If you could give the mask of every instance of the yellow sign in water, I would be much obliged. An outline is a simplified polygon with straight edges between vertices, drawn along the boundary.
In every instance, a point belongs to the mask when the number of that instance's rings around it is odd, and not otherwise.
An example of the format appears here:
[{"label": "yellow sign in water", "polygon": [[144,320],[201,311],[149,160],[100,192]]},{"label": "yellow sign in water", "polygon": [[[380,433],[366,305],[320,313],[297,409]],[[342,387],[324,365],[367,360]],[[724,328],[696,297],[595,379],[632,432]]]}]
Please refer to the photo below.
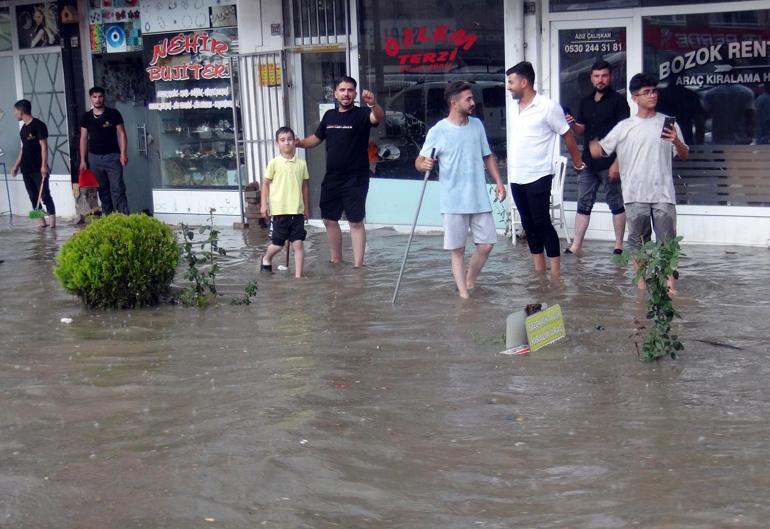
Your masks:
[{"label": "yellow sign in water", "polygon": [[554,305],[527,318],[525,324],[530,351],[534,352],[561,339],[566,337],[566,332],[561,309],[559,305]]}]

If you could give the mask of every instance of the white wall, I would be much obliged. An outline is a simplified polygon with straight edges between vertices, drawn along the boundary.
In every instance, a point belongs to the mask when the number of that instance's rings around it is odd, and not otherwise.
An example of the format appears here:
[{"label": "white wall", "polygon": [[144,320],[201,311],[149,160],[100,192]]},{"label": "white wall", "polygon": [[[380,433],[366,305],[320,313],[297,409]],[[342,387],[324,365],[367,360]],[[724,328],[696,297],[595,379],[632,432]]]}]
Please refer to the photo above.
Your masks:
[{"label": "white wall", "polygon": [[238,18],[239,52],[246,53],[280,50],[283,46],[283,35],[271,35],[271,24],[280,24],[283,33],[283,8],[281,0],[239,0],[237,4]]},{"label": "white wall", "polygon": [[[76,215],[75,200],[72,194],[70,175],[51,175],[49,185],[56,208],[57,217],[72,218]],[[23,182],[21,174],[13,178],[8,172],[8,191],[10,192],[11,206],[14,215],[27,216],[32,207]],[[9,211],[8,198],[4,182],[0,182],[0,211]],[[0,173],[0,181],[4,177]]]}]

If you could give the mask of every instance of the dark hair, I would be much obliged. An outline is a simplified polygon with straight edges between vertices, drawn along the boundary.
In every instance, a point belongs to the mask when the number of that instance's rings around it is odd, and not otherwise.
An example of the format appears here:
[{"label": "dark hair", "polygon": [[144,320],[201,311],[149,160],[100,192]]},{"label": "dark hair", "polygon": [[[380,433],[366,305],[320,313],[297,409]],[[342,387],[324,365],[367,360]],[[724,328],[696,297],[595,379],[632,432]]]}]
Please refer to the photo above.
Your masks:
[{"label": "dark hair", "polygon": [[592,73],[594,71],[607,69],[611,74],[612,72],[612,68],[610,64],[606,61],[602,59],[598,59],[592,64],[591,69]]},{"label": "dark hair", "polygon": [[461,93],[467,90],[472,90],[472,86],[469,82],[461,80],[456,80],[448,83],[445,89],[444,94],[445,100],[448,106],[451,100],[456,96]]},{"label": "dark hair", "polygon": [[24,114],[31,115],[32,110],[32,106],[31,101],[24,99],[18,101],[14,104],[14,108],[18,109],[20,111]]},{"label": "dark hair", "polygon": [[357,88],[357,81],[353,78],[349,76],[344,75],[337,79],[334,86],[335,91],[341,83],[349,83],[353,84],[354,88]]},{"label": "dark hair", "polygon": [[646,73],[638,73],[631,78],[629,82],[629,91],[634,95],[639,90],[644,87],[657,87],[658,83],[659,83],[658,79],[655,75]]},{"label": "dark hair", "polygon": [[522,61],[506,70],[506,76],[513,74],[524,78],[527,80],[531,87],[534,87],[535,79],[535,72],[533,67],[531,63],[526,61]]},{"label": "dark hair", "polygon": [[104,88],[99,86],[93,86],[89,91],[89,96],[99,93],[103,95],[106,93]]},{"label": "dark hair", "polygon": [[282,126],[276,130],[275,135],[275,140],[278,141],[279,137],[279,135],[284,134],[290,133],[293,137],[297,137],[296,136],[294,132],[290,127],[286,126]]}]

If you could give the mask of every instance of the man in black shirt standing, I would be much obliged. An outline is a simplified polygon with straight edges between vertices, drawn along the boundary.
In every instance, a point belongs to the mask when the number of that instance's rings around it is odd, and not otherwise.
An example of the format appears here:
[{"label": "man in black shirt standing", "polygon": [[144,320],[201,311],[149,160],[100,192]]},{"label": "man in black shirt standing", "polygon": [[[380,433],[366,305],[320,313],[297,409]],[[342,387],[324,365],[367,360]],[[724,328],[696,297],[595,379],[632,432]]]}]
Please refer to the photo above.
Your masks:
[{"label": "man in black shirt standing", "polygon": [[584,145],[582,158],[586,168],[578,173],[579,193],[575,226],[575,236],[572,244],[564,253],[576,253],[581,250],[599,185],[604,185],[608,207],[613,215],[613,224],[615,235],[614,254],[622,253],[626,219],[617,162],[614,154],[608,158],[592,159],[589,148],[590,141],[602,139],[618,122],[630,117],[630,110],[626,99],[611,88],[612,74],[611,65],[603,60],[599,60],[591,66],[591,82],[595,90],[580,101],[577,116],[566,115],[567,122],[576,134],[584,136]]},{"label": "man in black shirt standing", "polygon": [[34,209],[38,207],[38,198],[42,184],[42,200],[45,205],[48,217],[47,224],[45,217],[37,218],[38,222],[41,227],[49,226],[54,228],[56,223],[55,212],[55,205],[51,196],[49,184],[48,153],[48,130],[44,123],[31,115],[32,108],[30,100],[22,99],[15,103],[14,108],[16,119],[23,123],[20,131],[21,149],[12,167],[12,175],[14,176],[21,170],[26,190]]},{"label": "man in black shirt standing", "polygon": [[123,169],[127,164],[127,139],[122,116],[118,110],[105,106],[104,101],[105,90],[100,87],[94,87],[88,90],[93,109],[84,114],[80,123],[81,132],[80,141],[80,169],[90,168],[97,177],[99,184],[99,194],[104,215],[115,211],[125,214],[129,213],[125,184],[123,180]]},{"label": "man in black shirt standing", "polygon": [[334,94],[339,107],[325,113],[315,133],[302,140],[297,140],[296,146],[308,149],[316,147],[326,139],[326,172],[321,188],[320,206],[322,218],[327,231],[332,263],[342,262],[342,237],[339,224],[343,211],[350,225],[354,264],[356,268],[363,266],[366,237],[364,223],[365,205],[369,184],[368,146],[370,129],[384,119],[384,109],[376,103],[374,94],[368,90],[362,90],[361,97],[367,108],[355,106],[357,84],[354,78],[344,76],[336,82]]}]

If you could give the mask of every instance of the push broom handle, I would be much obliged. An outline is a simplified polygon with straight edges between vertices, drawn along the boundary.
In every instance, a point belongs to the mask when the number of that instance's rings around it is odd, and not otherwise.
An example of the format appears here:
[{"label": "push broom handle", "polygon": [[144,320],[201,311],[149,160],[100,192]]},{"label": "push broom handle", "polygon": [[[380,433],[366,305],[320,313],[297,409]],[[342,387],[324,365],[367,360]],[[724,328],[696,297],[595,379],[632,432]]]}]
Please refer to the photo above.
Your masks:
[{"label": "push broom handle", "polygon": [[[392,304],[395,304],[399,290],[400,284],[405,268],[406,263],[419,215],[426,187],[431,171],[426,171],[423,181],[423,184],[410,234],[398,277],[394,293],[392,300]],[[435,148],[433,148],[430,156],[432,160],[435,156]]]},{"label": "push broom handle", "polygon": [[39,211],[41,204],[42,194],[44,186],[45,180],[45,174],[41,172],[41,182],[35,209]]}]

